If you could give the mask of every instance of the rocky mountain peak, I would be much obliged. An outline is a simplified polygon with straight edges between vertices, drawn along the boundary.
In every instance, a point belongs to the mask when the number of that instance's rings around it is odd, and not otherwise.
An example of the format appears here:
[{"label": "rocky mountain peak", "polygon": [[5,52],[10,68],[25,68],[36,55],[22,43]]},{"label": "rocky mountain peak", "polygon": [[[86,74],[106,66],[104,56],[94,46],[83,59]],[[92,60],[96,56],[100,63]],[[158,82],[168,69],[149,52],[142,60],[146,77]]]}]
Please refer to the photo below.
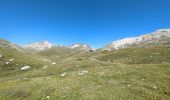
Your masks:
[{"label": "rocky mountain peak", "polygon": [[74,44],[68,47],[70,47],[70,48],[74,49],[78,48],[76,49],[88,50],[92,50],[92,49],[89,45],[85,44]]},{"label": "rocky mountain peak", "polygon": [[105,50],[109,50],[109,51],[113,49],[117,49],[124,48],[132,46],[142,46],[140,45],[144,46],[148,44],[160,44],[158,45],[170,43],[170,29],[160,29],[158,30],[157,30],[154,32],[147,34],[136,37],[125,38],[120,40],[114,41],[111,43],[107,45],[102,49]]},{"label": "rocky mountain peak", "polygon": [[54,44],[52,44],[47,41],[41,41],[43,42],[38,42],[26,45],[23,46],[24,48],[32,50],[41,50],[39,51],[51,48],[53,45]]}]

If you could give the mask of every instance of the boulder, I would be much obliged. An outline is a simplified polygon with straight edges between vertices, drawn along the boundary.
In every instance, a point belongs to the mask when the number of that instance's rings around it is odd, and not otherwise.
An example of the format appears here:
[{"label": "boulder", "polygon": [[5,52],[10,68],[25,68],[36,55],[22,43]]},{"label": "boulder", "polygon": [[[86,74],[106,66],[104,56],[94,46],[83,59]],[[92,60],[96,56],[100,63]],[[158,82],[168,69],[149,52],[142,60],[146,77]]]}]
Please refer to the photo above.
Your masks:
[{"label": "boulder", "polygon": [[23,70],[27,70],[31,68],[30,66],[24,66],[20,69]]}]

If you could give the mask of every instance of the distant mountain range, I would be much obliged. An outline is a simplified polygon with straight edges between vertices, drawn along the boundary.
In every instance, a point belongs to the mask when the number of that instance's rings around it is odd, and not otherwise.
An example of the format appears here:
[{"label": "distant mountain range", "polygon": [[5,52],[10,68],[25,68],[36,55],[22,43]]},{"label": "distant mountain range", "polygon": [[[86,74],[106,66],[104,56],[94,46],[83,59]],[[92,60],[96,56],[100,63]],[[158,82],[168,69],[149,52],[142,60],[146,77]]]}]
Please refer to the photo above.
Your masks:
[{"label": "distant mountain range", "polygon": [[28,50],[42,51],[48,49],[52,48],[53,47],[57,48],[64,47],[70,49],[74,49],[85,50],[85,51],[89,50],[93,50],[89,45],[85,44],[74,44],[70,46],[55,45],[55,44],[50,43],[47,41],[42,41],[44,42],[39,42],[31,44],[25,45],[22,47]]},{"label": "distant mountain range", "polygon": [[0,39],[0,47],[4,48],[8,48],[15,49],[19,51],[25,52],[25,49],[15,44],[3,39]]},{"label": "distant mountain range", "polygon": [[31,50],[36,50],[41,51],[47,49],[49,49],[54,45],[52,44],[47,41],[42,41],[44,42],[39,42],[26,45],[23,46],[23,48]]},{"label": "distant mountain range", "polygon": [[114,41],[111,43],[103,47],[102,50],[107,50],[109,51],[114,49],[118,49],[137,46],[138,47],[144,47],[152,45],[152,46],[155,45],[163,45],[170,44],[170,29],[161,29],[157,30],[154,32],[144,35],[136,37],[126,38],[120,40]]},{"label": "distant mountain range", "polygon": [[[114,41],[111,43],[107,45],[100,49],[101,51],[106,50],[108,51],[131,47],[144,47],[158,45],[169,45],[170,43],[170,29],[159,29],[154,32],[147,34],[136,37],[126,38],[120,40]],[[58,48],[64,47],[65,48],[69,49],[73,49],[85,51],[90,51],[90,50],[94,51],[94,49],[88,45],[86,44],[79,44],[79,43],[71,45],[72,46],[66,46],[58,45],[50,43],[47,41],[39,42],[25,45],[21,47],[15,44],[9,42],[3,39],[0,39],[0,47],[10,47],[15,48],[21,51],[28,50],[37,51],[41,51],[49,49],[53,47]]]},{"label": "distant mountain range", "polygon": [[74,44],[68,47],[74,49],[89,50],[93,50],[92,47],[88,46],[90,45],[84,44]]}]

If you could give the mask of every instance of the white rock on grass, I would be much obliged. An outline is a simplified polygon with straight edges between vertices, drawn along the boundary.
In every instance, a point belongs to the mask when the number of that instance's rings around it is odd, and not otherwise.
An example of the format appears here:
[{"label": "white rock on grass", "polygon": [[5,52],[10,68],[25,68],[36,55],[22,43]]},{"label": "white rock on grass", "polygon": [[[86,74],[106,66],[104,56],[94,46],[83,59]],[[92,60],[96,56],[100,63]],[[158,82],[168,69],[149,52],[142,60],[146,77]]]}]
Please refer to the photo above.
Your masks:
[{"label": "white rock on grass", "polygon": [[112,61],[107,61],[109,63]]},{"label": "white rock on grass", "polygon": [[56,57],[59,58],[57,57],[61,57],[57,55]]},{"label": "white rock on grass", "polygon": [[48,66],[45,65],[43,68],[44,69],[46,69]]},{"label": "white rock on grass", "polygon": [[155,86],[152,87],[155,89],[157,89],[157,87]]},{"label": "white rock on grass", "polygon": [[79,68],[81,66],[77,65],[76,64],[76,68]]},{"label": "white rock on grass", "polygon": [[161,62],[164,64],[168,64],[168,62]]},{"label": "white rock on grass", "polygon": [[47,77],[46,79],[48,80],[52,78]]},{"label": "white rock on grass", "polygon": [[2,55],[0,55],[0,58],[2,58]]},{"label": "white rock on grass", "polygon": [[77,73],[80,75],[84,75],[89,72],[85,70],[82,70]]},{"label": "white rock on grass", "polygon": [[63,77],[67,74],[65,73],[64,73],[59,76]]},{"label": "white rock on grass", "polygon": [[7,65],[11,62],[5,62],[6,66]]},{"label": "white rock on grass", "polygon": [[150,85],[152,88],[157,89],[157,86],[153,85]]},{"label": "white rock on grass", "polygon": [[14,61],[14,59],[9,59],[10,62]]},{"label": "white rock on grass", "polygon": [[50,96],[46,96],[46,99],[49,100],[50,98]]},{"label": "white rock on grass", "polygon": [[151,54],[159,55],[161,53],[158,52],[157,53],[153,53]]},{"label": "white rock on grass", "polygon": [[23,80],[27,80],[29,78],[22,78]]},{"label": "white rock on grass", "polygon": [[55,65],[57,63],[53,62],[52,65]]},{"label": "white rock on grass", "polygon": [[27,70],[31,68],[30,66],[25,66],[20,69],[22,70]]},{"label": "white rock on grass", "polygon": [[96,61],[98,59],[92,59],[92,61]]}]

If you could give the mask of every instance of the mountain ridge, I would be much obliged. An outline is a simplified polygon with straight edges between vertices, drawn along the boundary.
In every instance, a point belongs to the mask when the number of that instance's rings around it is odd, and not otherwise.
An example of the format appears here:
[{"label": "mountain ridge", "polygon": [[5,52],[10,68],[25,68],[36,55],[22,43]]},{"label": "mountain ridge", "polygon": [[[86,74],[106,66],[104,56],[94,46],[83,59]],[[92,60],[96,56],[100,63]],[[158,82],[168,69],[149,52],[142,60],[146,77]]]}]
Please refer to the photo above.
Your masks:
[{"label": "mountain ridge", "polygon": [[[135,37],[130,37],[122,39],[117,40],[112,42],[113,43],[108,44],[101,48],[98,48],[103,51],[104,50],[110,51],[112,50],[124,48],[136,46],[139,47],[144,47],[150,45],[159,45],[170,44],[170,28],[166,29],[159,29],[153,32],[144,34],[144,35],[139,36]],[[53,44],[47,41],[47,40],[24,45],[23,46],[19,46],[15,44],[8,42],[8,43],[3,41],[6,41],[3,39],[1,39],[1,44],[5,43],[7,47],[7,44],[10,47],[14,47],[18,49],[25,48],[23,49],[37,51],[41,51],[52,48],[53,47],[65,47],[71,49],[78,49],[87,51],[91,50],[95,51],[97,49],[94,49],[89,45],[88,44],[76,43],[72,45],[68,46],[60,45]]]},{"label": "mountain ridge", "polygon": [[45,41],[37,42],[30,44],[29,44],[22,46],[23,48],[31,50],[35,50],[40,51],[51,48],[53,45],[54,44],[49,43],[46,39]]},{"label": "mountain ridge", "polygon": [[29,50],[38,51],[43,51],[47,49],[49,49],[53,47],[58,47],[56,48],[63,47],[71,49],[78,49],[88,51],[89,50],[93,50],[90,46],[86,44],[76,43],[69,46],[59,45],[53,44],[49,42],[46,40],[45,41],[37,42],[30,44],[29,44],[22,46],[24,48]]},{"label": "mountain ridge", "polygon": [[125,48],[132,46],[143,46],[141,45],[145,46],[149,44],[149,43],[158,44],[169,44],[170,42],[170,29],[159,29],[155,31],[156,32],[149,33],[139,36],[135,37],[131,37],[118,40],[114,41],[111,43],[103,47],[102,50],[106,50],[110,51],[114,49],[118,49]]}]

